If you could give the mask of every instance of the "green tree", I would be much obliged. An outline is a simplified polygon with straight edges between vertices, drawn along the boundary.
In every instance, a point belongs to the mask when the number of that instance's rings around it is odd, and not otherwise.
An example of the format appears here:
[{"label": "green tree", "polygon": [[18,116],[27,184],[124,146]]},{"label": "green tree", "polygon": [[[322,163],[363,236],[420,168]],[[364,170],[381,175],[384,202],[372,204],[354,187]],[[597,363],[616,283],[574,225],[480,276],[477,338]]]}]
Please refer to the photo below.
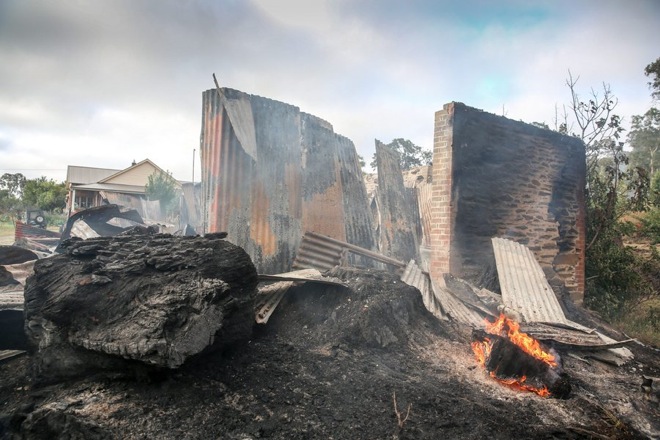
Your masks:
[{"label": "green tree", "polygon": [[26,182],[26,179],[24,175],[20,173],[10,174],[12,173],[4,173],[0,178],[0,189],[7,190],[8,194],[16,198],[20,198],[24,187]]},{"label": "green tree", "polygon": [[578,78],[574,78],[570,73],[566,82],[571,94],[571,101],[564,113],[564,120],[558,127],[559,131],[582,139],[585,144],[587,160],[586,217],[587,235],[586,256],[586,269],[587,289],[585,297],[585,304],[610,318],[621,317],[641,302],[653,296],[654,292],[646,268],[651,267],[630,248],[623,244],[623,237],[631,231],[629,225],[620,220],[626,212],[644,206],[649,186],[648,174],[644,169],[629,166],[629,158],[620,139],[624,130],[621,126],[621,118],[614,112],[618,102],[607,84],[603,84],[602,93],[592,89],[588,99],[582,99],[577,90]]},{"label": "green tree", "polygon": [[646,76],[651,77],[652,81],[648,83],[652,91],[651,96],[656,99],[660,99],[660,57],[653,62],[646,66],[644,72]]},{"label": "green tree", "polygon": [[161,211],[164,214],[168,214],[172,212],[178,195],[177,186],[175,180],[169,172],[156,171],[148,177],[148,182],[145,188],[145,193],[148,199],[153,201],[157,200],[160,201]]},{"label": "green tree", "polygon": [[[433,155],[431,151],[425,150],[421,147],[416,145],[411,141],[403,138],[395,138],[388,144],[386,146],[393,149],[398,152],[401,158],[401,166],[402,170],[406,170],[416,166],[431,165]],[[376,158],[376,154],[374,153],[370,166],[373,170],[377,168]]]},{"label": "green tree", "polygon": [[22,204],[21,201],[10,193],[9,190],[4,189],[0,189],[0,216],[4,217],[4,216],[8,215],[13,216],[18,216],[18,212]]},{"label": "green tree", "polygon": [[643,115],[634,115],[632,118],[631,130],[628,136],[628,141],[633,150],[630,155],[631,165],[645,168],[652,176],[655,172],[657,167],[660,162],[660,110],[656,108],[651,108]]},{"label": "green tree", "polygon": [[654,208],[660,208],[660,170],[654,173],[651,177],[649,193],[650,203]]},{"label": "green tree", "polygon": [[39,178],[26,180],[22,194],[22,200],[25,207],[36,208],[47,211],[51,211],[58,208],[63,209],[66,204],[66,198],[67,192],[65,182],[57,183],[52,179],[48,179],[44,176]]}]

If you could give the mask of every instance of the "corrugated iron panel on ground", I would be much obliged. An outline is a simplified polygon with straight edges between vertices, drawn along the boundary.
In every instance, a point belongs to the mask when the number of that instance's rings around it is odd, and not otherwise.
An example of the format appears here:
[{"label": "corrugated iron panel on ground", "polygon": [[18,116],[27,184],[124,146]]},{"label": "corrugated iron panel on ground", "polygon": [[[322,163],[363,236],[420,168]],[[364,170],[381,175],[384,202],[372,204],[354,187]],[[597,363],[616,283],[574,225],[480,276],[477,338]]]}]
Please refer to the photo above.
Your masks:
[{"label": "corrugated iron panel on ground", "polygon": [[402,262],[367,249],[326,236],[311,232],[306,232],[294,263],[294,267],[298,267],[302,268],[309,267],[319,268],[323,270],[338,265],[345,265],[350,262],[349,255],[354,254],[391,266],[397,273],[401,274],[407,265]]},{"label": "corrugated iron panel on ground", "polygon": [[294,281],[281,281],[266,285],[260,286],[258,289],[258,293],[255,299],[255,321],[260,324],[265,324],[281,301],[285,294],[295,283]]},{"label": "corrugated iron panel on ground", "polygon": [[34,273],[34,265],[36,260],[32,260],[23,263],[11,264],[2,266],[12,275],[14,279],[22,285],[25,285],[26,278]]},{"label": "corrugated iron panel on ground", "polygon": [[522,314],[525,321],[530,322],[543,322],[566,323],[566,318],[555,294],[546,279],[543,271],[530,250],[525,246],[509,240],[495,237],[492,241],[495,256],[503,303]]},{"label": "corrugated iron panel on ground", "polygon": [[268,274],[259,274],[259,281],[285,281],[308,282],[345,287],[349,286],[339,279],[334,277],[324,277],[318,269],[310,268],[306,269],[296,270],[290,272],[270,275]]},{"label": "corrugated iron panel on ground", "polygon": [[[624,347],[609,349],[607,351],[601,352],[590,353],[590,357],[617,365],[621,365],[627,361],[633,359],[634,357],[633,353],[628,349]],[[591,331],[590,329],[580,324],[567,319],[565,323],[575,328],[585,331]],[[609,337],[598,332],[593,332],[606,344],[616,343],[617,341]]]},{"label": "corrugated iron panel on ground", "polygon": [[3,292],[0,292],[0,310],[23,310],[24,306],[24,297],[23,286],[16,286],[17,289],[20,288],[20,290],[7,290]]},{"label": "corrugated iron panel on ground", "polygon": [[444,313],[452,319],[471,326],[475,328],[483,328],[484,324],[484,317],[476,311],[466,306],[463,302],[447,289],[441,287],[432,281],[431,284],[434,294],[434,295],[440,304]]},{"label": "corrugated iron panel on ground", "polygon": [[0,353],[0,363],[26,354],[27,352],[23,350],[1,350]]},{"label": "corrugated iron panel on ground", "polygon": [[426,308],[435,316],[441,319],[446,319],[439,301],[435,297],[431,285],[430,279],[427,273],[423,272],[416,264],[414,260],[410,260],[400,279],[405,283],[416,288],[421,292],[423,301]]},{"label": "corrugated iron panel on ground", "polygon": [[323,271],[330,269],[340,264],[343,248],[338,245],[325,239],[325,237],[310,233],[306,233],[303,238],[293,263],[293,268],[314,268]]}]

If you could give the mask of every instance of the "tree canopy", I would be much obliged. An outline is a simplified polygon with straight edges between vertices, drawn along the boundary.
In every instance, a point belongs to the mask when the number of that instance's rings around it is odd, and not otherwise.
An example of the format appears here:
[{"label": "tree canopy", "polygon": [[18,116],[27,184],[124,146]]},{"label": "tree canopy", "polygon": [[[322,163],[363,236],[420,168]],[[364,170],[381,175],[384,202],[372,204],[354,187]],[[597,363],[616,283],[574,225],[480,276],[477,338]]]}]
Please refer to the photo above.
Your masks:
[{"label": "tree canopy", "polygon": [[148,176],[148,181],[145,187],[145,193],[149,200],[156,200],[160,201],[161,209],[162,213],[167,213],[173,209],[174,202],[178,195],[175,181],[171,174],[160,171],[156,171],[152,175]]},{"label": "tree canopy", "polygon": [[628,137],[628,140],[632,150],[630,157],[632,165],[645,168],[652,176],[660,163],[660,110],[656,108],[651,108],[643,115],[635,115],[632,117],[631,130]]},{"label": "tree canopy", "polygon": [[652,81],[648,83],[652,91],[652,96],[656,99],[660,99],[660,57],[653,62],[646,66],[644,72],[646,76],[650,77]]},{"label": "tree canopy", "polygon": [[[411,141],[403,138],[395,138],[388,144],[386,146],[398,152],[401,158],[401,168],[404,170],[412,168],[416,166],[431,165],[433,155],[431,151],[425,150]],[[374,169],[377,169],[376,158],[376,154],[374,153],[370,166]]]},{"label": "tree canopy", "polygon": [[22,197],[22,201],[25,207],[43,209],[41,210],[51,211],[57,208],[63,209],[66,205],[66,198],[67,192],[65,182],[57,183],[52,179],[48,179],[44,176],[39,178],[26,180],[23,188]]},{"label": "tree canopy", "polygon": [[19,173],[12,174],[10,173],[4,173],[0,178],[0,190],[6,190],[8,194],[14,197],[19,198],[21,197],[23,189],[27,180],[23,174]]}]

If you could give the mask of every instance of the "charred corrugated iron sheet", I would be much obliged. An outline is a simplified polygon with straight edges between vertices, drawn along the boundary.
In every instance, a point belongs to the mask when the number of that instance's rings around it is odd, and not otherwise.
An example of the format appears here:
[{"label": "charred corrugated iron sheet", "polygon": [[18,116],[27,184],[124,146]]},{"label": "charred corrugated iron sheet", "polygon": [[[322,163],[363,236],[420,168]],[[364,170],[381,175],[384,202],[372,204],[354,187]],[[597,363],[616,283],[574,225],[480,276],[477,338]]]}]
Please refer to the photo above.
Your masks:
[{"label": "charred corrugated iron sheet", "polygon": [[23,350],[1,350],[0,353],[0,363],[16,358],[23,355],[27,354],[27,351]]},{"label": "charred corrugated iron sheet", "polygon": [[435,296],[439,302],[445,314],[454,320],[471,326],[475,328],[482,328],[484,325],[484,316],[475,310],[469,307],[448,289],[439,285],[432,281],[431,285]]},{"label": "charred corrugated iron sheet", "polygon": [[505,305],[520,313],[526,322],[543,322],[566,323],[566,318],[555,294],[546,279],[542,269],[530,250],[525,246],[510,240],[494,237],[492,241],[502,295],[502,300]]},{"label": "charred corrugated iron sheet", "polygon": [[300,268],[313,268],[321,270],[326,270],[338,265],[348,265],[352,263],[350,257],[352,254],[389,266],[395,272],[402,274],[407,264],[402,262],[358,246],[316,233],[307,232],[304,236],[296,257],[293,263],[293,267]]},{"label": "charred corrugated iron sheet", "polygon": [[[343,192],[343,201],[346,235],[346,241],[367,249],[374,249],[375,240],[372,215],[369,209],[369,200],[364,182],[357,152],[353,144],[347,137],[337,136],[337,140],[340,166],[339,170]],[[362,265],[367,265],[366,261],[361,261]]]},{"label": "charred corrugated iron sheet", "polygon": [[281,301],[287,291],[296,284],[295,281],[281,281],[266,285],[258,287],[258,294],[255,299],[255,321],[260,324],[265,324]]},{"label": "charred corrugated iron sheet", "polygon": [[314,116],[302,113],[301,117],[302,167],[303,172],[302,183],[303,207],[303,229],[330,236],[342,241],[346,241],[345,218],[343,199],[343,188],[341,180],[337,138],[330,124]]},{"label": "charred corrugated iron sheet", "polygon": [[423,182],[415,188],[417,192],[417,196],[422,233],[422,242],[425,247],[430,247],[431,245],[430,235],[431,227],[432,184]]},{"label": "charred corrugated iron sheet", "polygon": [[[220,93],[215,89],[204,92],[201,144],[203,217],[205,221],[204,232],[228,232],[228,240],[242,247],[248,252],[260,273],[277,273],[289,271],[304,231],[319,232],[341,240],[353,241],[358,245],[372,247],[373,243],[366,232],[371,230],[366,204],[362,204],[350,185],[346,186],[342,177],[356,172],[343,170],[344,164],[340,159],[340,149],[354,147],[351,142],[333,132],[330,124],[316,117],[302,113],[297,107],[265,98],[223,88]],[[361,216],[355,213],[361,210],[365,213]]]},{"label": "charred corrugated iron sheet", "polygon": [[197,232],[202,230],[201,210],[200,212],[201,204],[200,200],[201,190],[201,184],[185,183],[182,186],[182,194],[180,220],[180,227],[184,227],[186,225],[191,225]]},{"label": "charred corrugated iron sheet", "polygon": [[414,260],[410,260],[400,279],[405,283],[416,288],[420,291],[425,306],[433,315],[441,319],[447,319],[438,300],[435,296],[433,291],[428,273],[422,271],[416,264]]},{"label": "charred corrugated iron sheet", "polygon": [[312,233],[308,233],[304,236],[293,263],[293,268],[314,268],[320,270],[327,270],[341,264],[344,252],[343,247],[323,236],[318,236]]},{"label": "charred corrugated iron sheet", "polygon": [[12,290],[8,291],[0,292],[0,310],[23,310],[24,306],[24,297],[23,286],[17,286],[17,290]]},{"label": "charred corrugated iron sheet", "polygon": [[376,156],[378,172],[378,189],[377,194],[380,213],[380,235],[381,253],[405,261],[412,259],[419,261],[415,219],[414,214],[415,207],[411,207],[404,187],[399,154],[395,151],[376,140]]}]

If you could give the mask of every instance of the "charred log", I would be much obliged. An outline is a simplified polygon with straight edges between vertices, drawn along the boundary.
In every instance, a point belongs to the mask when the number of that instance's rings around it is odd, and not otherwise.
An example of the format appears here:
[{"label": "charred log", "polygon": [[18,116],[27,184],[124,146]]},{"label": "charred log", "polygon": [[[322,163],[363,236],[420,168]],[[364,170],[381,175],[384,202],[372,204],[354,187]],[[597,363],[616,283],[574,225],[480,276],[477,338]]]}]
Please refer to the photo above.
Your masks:
[{"label": "charred log", "polygon": [[177,368],[191,357],[221,348],[249,335],[252,327],[253,296],[256,290],[257,273],[248,255],[240,248],[223,240],[198,237],[176,237],[159,234],[155,235],[129,235],[65,241],[62,245],[63,254],[36,262],[34,275],[28,278],[25,295],[26,333],[36,349],[34,371],[46,380],[60,376],[80,375],[91,369],[123,369],[136,363],[163,368]]},{"label": "charred log", "polygon": [[530,355],[507,338],[480,330],[474,330],[472,334],[472,340],[478,342],[487,342],[490,346],[490,350],[484,361],[484,368],[495,378],[503,382],[514,380],[520,383],[535,389],[547,388],[551,396],[559,398],[567,398],[571,390],[569,376],[562,372],[560,364],[552,366],[545,362]]}]

